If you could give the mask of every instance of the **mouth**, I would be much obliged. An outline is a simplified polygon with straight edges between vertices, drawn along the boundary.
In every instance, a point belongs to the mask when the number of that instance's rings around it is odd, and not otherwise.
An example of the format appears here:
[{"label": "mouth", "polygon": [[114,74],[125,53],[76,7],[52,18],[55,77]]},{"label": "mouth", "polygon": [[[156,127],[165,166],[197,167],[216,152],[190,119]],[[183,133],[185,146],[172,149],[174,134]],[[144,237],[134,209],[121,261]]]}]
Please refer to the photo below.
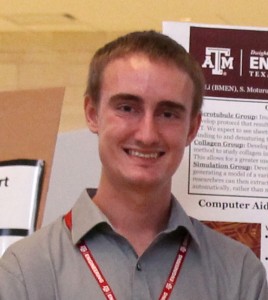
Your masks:
[{"label": "mouth", "polygon": [[128,150],[125,150],[128,155],[140,158],[147,159],[156,159],[162,156],[163,154],[164,156],[164,152],[159,151],[155,152],[144,152],[136,150],[126,149]]}]

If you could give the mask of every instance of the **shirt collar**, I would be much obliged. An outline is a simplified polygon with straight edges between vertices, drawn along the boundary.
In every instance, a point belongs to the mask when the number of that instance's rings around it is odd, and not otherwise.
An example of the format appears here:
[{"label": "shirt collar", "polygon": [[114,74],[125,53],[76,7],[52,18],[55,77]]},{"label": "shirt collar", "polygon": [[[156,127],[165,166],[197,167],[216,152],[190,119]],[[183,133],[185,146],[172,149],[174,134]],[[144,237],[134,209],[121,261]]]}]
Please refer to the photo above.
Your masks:
[{"label": "shirt collar", "polygon": [[177,199],[172,195],[171,204],[171,213],[168,225],[166,231],[167,232],[171,232],[177,230],[182,227],[186,229],[189,234],[191,235],[192,239],[196,242],[199,247],[200,245],[200,241],[197,234],[196,230],[192,222],[192,219],[187,214]]},{"label": "shirt collar", "polygon": [[74,244],[76,244],[92,229],[99,224],[104,223],[110,224],[107,218],[96,205],[92,200],[96,192],[96,189],[88,189],[83,191],[78,200],[75,204],[72,210],[72,239]]},{"label": "shirt collar", "polygon": [[[104,223],[112,227],[108,219],[95,204],[91,199],[93,198],[96,192],[96,189],[88,189],[83,191],[78,200],[74,206],[72,210],[72,240],[75,245],[91,230],[96,226],[102,223]],[[199,246],[200,244],[196,231],[192,223],[191,219],[186,213],[180,204],[173,195],[172,198],[172,202],[171,213],[168,225],[164,233],[168,233],[177,230],[182,227],[184,227]]]}]

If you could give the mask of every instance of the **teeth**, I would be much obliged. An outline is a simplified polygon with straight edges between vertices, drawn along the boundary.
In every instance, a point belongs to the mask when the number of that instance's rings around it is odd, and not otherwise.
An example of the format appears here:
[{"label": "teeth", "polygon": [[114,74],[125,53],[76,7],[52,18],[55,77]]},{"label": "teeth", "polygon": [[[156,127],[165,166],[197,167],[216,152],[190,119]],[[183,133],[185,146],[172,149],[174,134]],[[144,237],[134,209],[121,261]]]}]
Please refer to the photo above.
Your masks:
[{"label": "teeth", "polygon": [[153,159],[151,158],[156,159],[158,157],[158,153],[143,153],[138,151],[132,150],[130,150],[129,153],[130,155],[142,158]]}]

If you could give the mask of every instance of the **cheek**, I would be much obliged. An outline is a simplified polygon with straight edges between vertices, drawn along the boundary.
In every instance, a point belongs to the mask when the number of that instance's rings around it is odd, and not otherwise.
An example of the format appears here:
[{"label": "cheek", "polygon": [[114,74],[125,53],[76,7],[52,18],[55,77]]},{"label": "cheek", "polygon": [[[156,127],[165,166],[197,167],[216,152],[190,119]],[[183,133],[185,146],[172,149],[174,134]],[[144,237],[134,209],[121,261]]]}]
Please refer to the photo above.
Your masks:
[{"label": "cheek", "polygon": [[169,142],[170,145],[174,148],[180,149],[186,147],[187,143],[188,131],[186,128],[180,128],[176,127],[171,130],[169,130],[168,138]]},{"label": "cheek", "polygon": [[121,142],[125,137],[126,135],[124,127],[117,122],[112,119],[106,119],[99,123],[99,129],[98,133],[99,143],[99,147],[105,151],[109,151],[116,147],[120,146]]},{"label": "cheek", "polygon": [[99,136],[105,138],[111,142],[111,143],[118,142],[131,135],[131,133],[135,130],[135,126],[137,126],[137,122],[135,122],[135,123],[128,119],[126,120],[122,118],[115,116],[107,116],[106,118],[102,120],[99,124]]}]

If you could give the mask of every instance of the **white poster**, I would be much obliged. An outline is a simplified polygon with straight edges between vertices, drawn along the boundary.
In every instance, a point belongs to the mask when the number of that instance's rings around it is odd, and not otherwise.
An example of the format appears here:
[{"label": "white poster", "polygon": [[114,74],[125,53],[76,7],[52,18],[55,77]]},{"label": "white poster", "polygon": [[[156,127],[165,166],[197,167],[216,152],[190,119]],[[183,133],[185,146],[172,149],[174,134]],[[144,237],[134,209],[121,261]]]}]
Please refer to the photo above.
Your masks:
[{"label": "white poster", "polygon": [[217,26],[183,23],[163,22],[163,32],[176,40],[186,48],[199,62],[203,69],[206,79],[205,97],[203,111],[203,118],[200,130],[195,140],[186,151],[181,169],[175,176],[173,183],[173,192],[189,214],[203,221],[213,228],[242,242],[249,246],[261,260],[268,271],[268,33],[267,29]]},{"label": "white poster", "polygon": [[37,160],[14,160],[10,161],[0,162],[0,257],[8,246],[12,243],[30,234],[34,231],[39,200],[40,187],[43,169],[43,161]]}]

